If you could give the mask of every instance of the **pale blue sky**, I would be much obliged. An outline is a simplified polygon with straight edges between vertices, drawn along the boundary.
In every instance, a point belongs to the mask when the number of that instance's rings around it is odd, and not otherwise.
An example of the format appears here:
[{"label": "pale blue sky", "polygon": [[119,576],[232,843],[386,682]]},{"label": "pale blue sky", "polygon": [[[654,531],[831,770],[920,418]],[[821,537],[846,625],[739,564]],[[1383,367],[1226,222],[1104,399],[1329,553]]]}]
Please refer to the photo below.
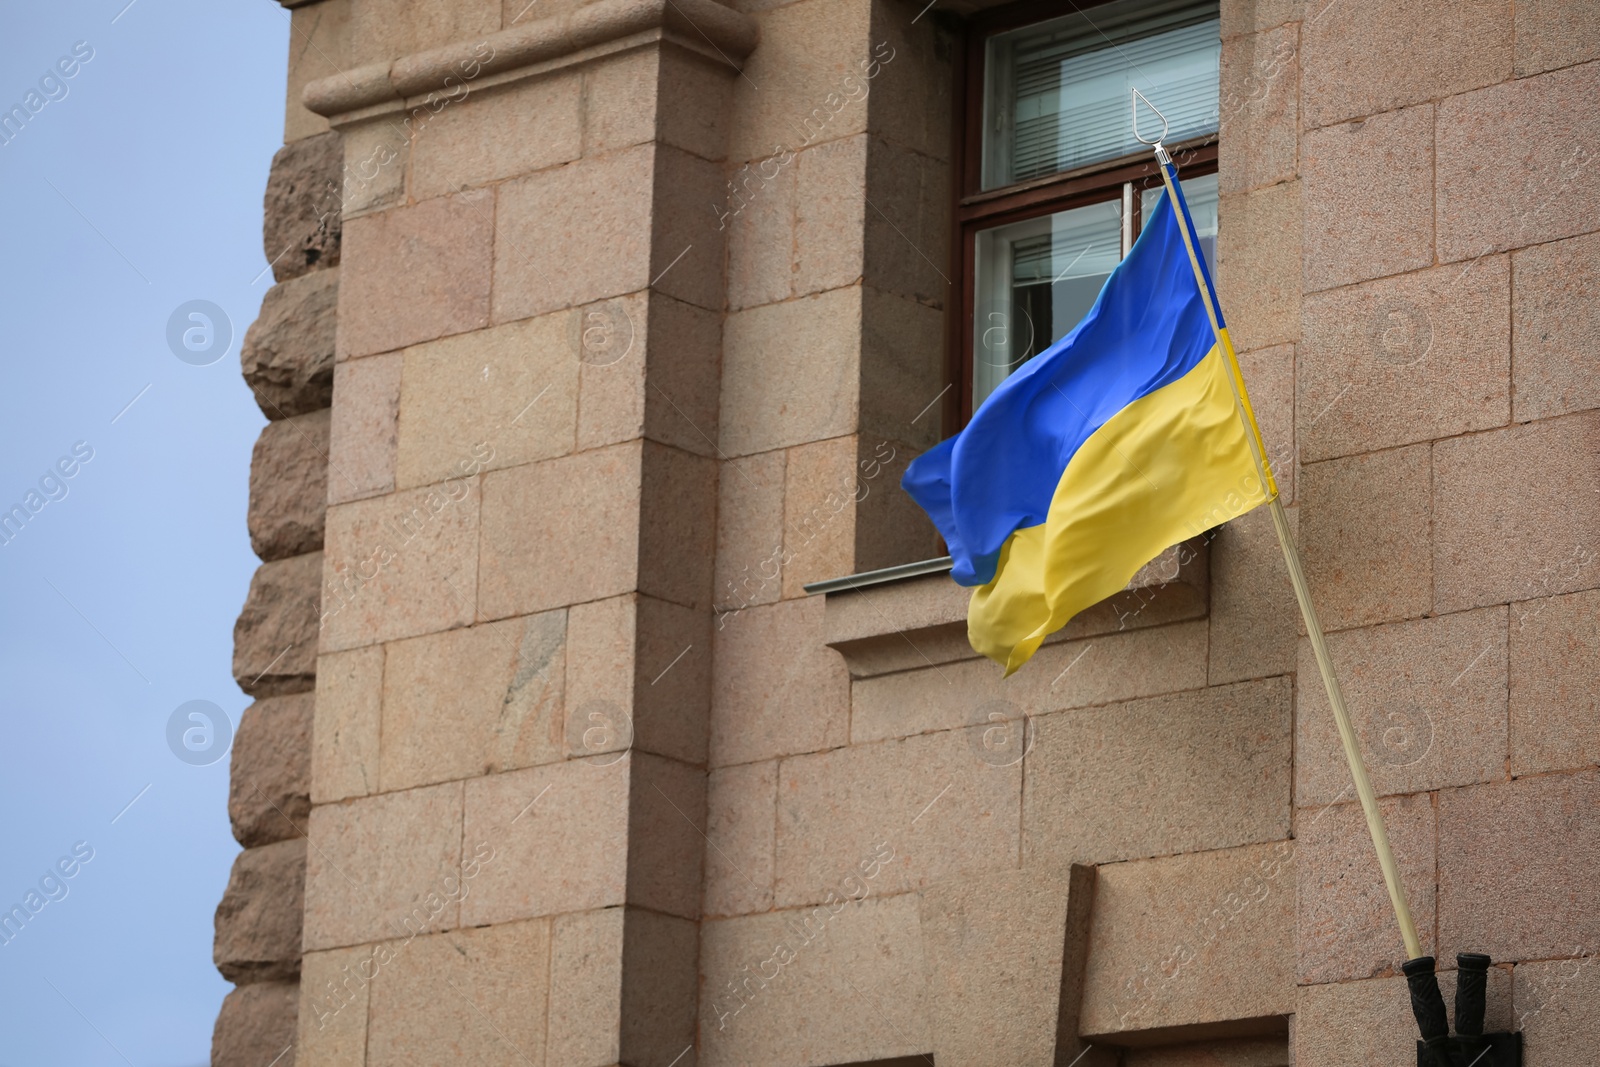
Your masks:
[{"label": "pale blue sky", "polygon": [[[274,0],[4,0],[0,16],[0,109],[19,103],[82,40],[94,53],[0,152],[0,219],[5,227],[0,282],[0,512],[25,502],[28,491],[80,440],[94,453],[0,552],[0,754],[0,909],[10,909],[80,840],[94,855],[0,952],[0,1067],[195,1067],[208,1062],[211,1027],[227,987],[211,963],[212,915],[236,851],[226,816],[228,761],[193,767],[174,758],[165,741],[167,718],[186,700],[208,699],[236,719],[248,702],[230,677],[231,631],[255,564],[245,529],[249,453],[263,421],[238,373],[238,345],[270,282],[261,246],[262,193],[272,154],[281,141],[288,21]],[[195,298],[221,305],[233,324],[227,355],[208,367],[181,363],[166,345],[166,321],[177,306]]]}]

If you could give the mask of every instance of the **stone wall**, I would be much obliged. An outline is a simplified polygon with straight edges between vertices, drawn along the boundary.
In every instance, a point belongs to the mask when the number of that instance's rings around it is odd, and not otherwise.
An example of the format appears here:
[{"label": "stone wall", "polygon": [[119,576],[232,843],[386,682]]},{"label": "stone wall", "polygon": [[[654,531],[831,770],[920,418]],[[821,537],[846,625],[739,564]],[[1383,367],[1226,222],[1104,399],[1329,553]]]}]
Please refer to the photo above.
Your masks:
[{"label": "stone wall", "polygon": [[[293,6],[287,141],[268,192],[268,257],[284,254],[244,360],[270,419],[252,469],[251,540],[264,562],[241,620],[237,676],[260,699],[240,727],[231,810],[244,851],[218,917],[218,966],[240,984],[219,1018],[217,1063],[271,1061],[349,1067],[453,1061],[566,1067],[1046,1063],[1334,1067],[1407,1061],[1413,1029],[1397,964],[1403,956],[1270,523],[1259,511],[1157,560],[1119,597],[1084,614],[1006,684],[964,644],[964,597],[941,575],[807,597],[806,583],[936,555],[933,533],[896,487],[907,460],[944,435],[945,342],[959,301],[950,261],[958,21],[901,0],[540,0],[317,0]],[[1587,4],[1223,0],[1221,293],[1428,950],[1491,952],[1490,1023],[1524,1030],[1532,1066],[1588,1063],[1600,836],[1594,622],[1600,565],[1593,287],[1600,176],[1589,155],[1600,29]],[[299,209],[337,171],[338,211]]]},{"label": "stone wall", "polygon": [[287,143],[273,158],[264,199],[263,247],[275,280],[241,346],[241,370],[268,422],[253,449],[247,526],[252,548],[261,560],[235,630],[234,678],[256,700],[241,716],[232,753],[228,810],[234,834],[245,850],[238,855],[217,913],[214,958],[220,972],[238,987],[226,998],[213,1035],[213,1067],[256,1067],[276,1057],[278,1067],[294,1064],[310,803],[325,515],[327,510],[336,317],[342,228],[343,149],[340,133],[316,130],[293,101],[284,126]]}]

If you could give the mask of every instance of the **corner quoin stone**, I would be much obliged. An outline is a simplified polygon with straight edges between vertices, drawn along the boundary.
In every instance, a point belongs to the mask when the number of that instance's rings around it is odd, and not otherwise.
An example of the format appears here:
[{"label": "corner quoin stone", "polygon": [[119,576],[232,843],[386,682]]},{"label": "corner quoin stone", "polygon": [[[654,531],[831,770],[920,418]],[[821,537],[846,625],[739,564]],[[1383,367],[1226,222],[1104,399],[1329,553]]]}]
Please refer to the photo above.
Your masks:
[{"label": "corner quoin stone", "polygon": [[287,144],[274,155],[264,197],[263,249],[277,281],[284,281],[339,262],[342,229],[344,152],[341,133],[328,132]]}]

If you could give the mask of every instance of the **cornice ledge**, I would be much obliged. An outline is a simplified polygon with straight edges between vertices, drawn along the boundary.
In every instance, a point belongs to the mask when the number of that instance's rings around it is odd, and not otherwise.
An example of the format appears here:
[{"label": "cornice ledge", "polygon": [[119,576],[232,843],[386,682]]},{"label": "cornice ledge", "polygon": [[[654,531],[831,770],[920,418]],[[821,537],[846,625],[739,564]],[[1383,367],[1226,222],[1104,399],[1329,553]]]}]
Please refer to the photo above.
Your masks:
[{"label": "cornice ledge", "polygon": [[599,0],[571,12],[389,61],[370,64],[309,82],[303,90],[302,103],[312,112],[331,118],[380,104],[395,103],[431,91],[448,91],[468,78],[463,73],[472,69],[471,77],[498,74],[541,63],[653,29],[671,31],[690,41],[706,41],[731,63],[750,55],[760,36],[754,19],[712,0]]}]

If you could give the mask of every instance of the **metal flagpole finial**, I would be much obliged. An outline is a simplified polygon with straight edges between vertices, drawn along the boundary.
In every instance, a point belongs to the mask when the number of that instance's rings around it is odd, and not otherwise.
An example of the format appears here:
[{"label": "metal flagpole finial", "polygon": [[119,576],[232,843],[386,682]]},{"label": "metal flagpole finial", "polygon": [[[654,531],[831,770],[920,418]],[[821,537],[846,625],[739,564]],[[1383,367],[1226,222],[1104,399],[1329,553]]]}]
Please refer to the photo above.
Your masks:
[{"label": "metal flagpole finial", "polygon": [[[1131,88],[1131,102],[1133,134],[1139,142],[1153,147],[1163,163],[1169,162],[1162,144],[1169,130],[1169,124],[1163,113],[1158,109],[1136,88]],[[1162,121],[1162,132],[1154,140],[1142,136],[1139,129],[1139,103],[1141,102]]]}]

